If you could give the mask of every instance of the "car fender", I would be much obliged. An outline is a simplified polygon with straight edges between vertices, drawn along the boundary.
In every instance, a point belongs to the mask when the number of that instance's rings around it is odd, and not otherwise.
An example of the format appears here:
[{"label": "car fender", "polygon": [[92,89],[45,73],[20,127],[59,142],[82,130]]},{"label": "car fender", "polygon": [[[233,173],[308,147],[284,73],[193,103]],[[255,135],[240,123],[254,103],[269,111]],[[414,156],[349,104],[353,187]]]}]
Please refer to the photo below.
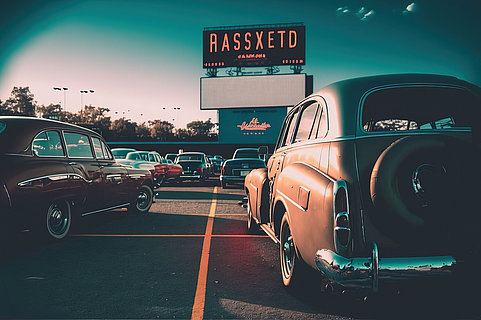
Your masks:
[{"label": "car fender", "polygon": [[335,250],[333,234],[334,226],[333,202],[332,191],[334,180],[319,170],[311,166],[301,163],[293,163],[283,169],[278,177],[275,202],[281,201],[284,205],[287,213],[292,235],[297,249],[304,261],[315,268],[315,263],[314,258],[318,249],[326,249]]},{"label": "car fender", "polygon": [[264,221],[266,219],[261,219],[261,217],[267,217],[268,209],[268,197],[265,199],[263,199],[262,194],[263,187],[267,182],[267,168],[260,168],[252,170],[246,177],[244,184],[246,193],[248,197],[249,204],[252,211],[253,218],[259,223]]}]

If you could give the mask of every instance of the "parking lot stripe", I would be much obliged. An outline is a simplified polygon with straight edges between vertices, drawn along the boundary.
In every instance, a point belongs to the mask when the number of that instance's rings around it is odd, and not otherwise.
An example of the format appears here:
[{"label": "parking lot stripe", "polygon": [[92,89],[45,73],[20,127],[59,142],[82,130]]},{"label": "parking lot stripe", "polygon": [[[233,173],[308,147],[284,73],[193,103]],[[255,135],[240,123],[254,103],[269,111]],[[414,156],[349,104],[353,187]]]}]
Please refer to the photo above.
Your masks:
[{"label": "parking lot stripe", "polygon": [[196,320],[203,319],[205,303],[206,286],[207,282],[208,266],[209,256],[211,243],[211,239],[217,201],[217,187],[214,187],[213,194],[213,198],[211,204],[209,215],[207,222],[203,245],[201,257],[200,265],[194,302],[191,319]]},{"label": "parking lot stripe", "polygon": [[[172,237],[176,238],[189,237],[203,237],[206,235],[190,234],[71,234],[70,237],[146,237],[146,238],[150,237],[154,238],[156,237],[161,238],[165,237],[166,238]],[[235,238],[266,238],[266,235],[253,235],[231,234],[225,234],[221,235],[211,235],[211,238],[230,238],[228,237]]]}]

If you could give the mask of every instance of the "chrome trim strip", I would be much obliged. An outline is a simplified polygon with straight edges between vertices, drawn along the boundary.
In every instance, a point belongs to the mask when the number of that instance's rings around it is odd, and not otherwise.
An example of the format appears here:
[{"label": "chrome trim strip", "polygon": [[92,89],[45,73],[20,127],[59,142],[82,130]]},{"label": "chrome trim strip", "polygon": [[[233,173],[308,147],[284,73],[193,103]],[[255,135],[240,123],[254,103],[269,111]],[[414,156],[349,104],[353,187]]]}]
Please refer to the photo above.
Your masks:
[{"label": "chrome trim strip", "polygon": [[128,178],[129,177],[133,179],[141,179],[146,176],[143,174],[128,174]]},{"label": "chrome trim strip", "polygon": [[263,224],[261,224],[260,227],[269,237],[270,239],[274,241],[274,243],[279,244],[279,240],[276,238],[275,234],[267,225]]},{"label": "chrome trim strip", "polygon": [[130,203],[124,203],[126,204],[118,205],[113,207],[97,210],[91,212],[83,213],[82,216],[85,216],[102,212],[109,211],[114,209],[126,207],[130,205]]},{"label": "chrome trim strip", "polygon": [[78,174],[72,173],[64,173],[60,174],[56,174],[38,177],[19,182],[16,184],[20,187],[24,187],[27,186],[33,182],[38,180],[49,179],[53,181],[65,180],[72,179],[81,179],[85,181],[86,183],[90,183],[93,181],[89,180],[86,180],[85,178]]},{"label": "chrome trim strip", "polygon": [[9,206],[10,208],[12,207],[12,203],[10,195],[7,188],[5,184],[3,184],[3,187],[7,196],[8,202],[9,202]]},{"label": "chrome trim strip", "polygon": [[308,211],[302,207],[293,200],[286,195],[282,192],[278,190],[277,189],[277,193],[278,193],[283,197],[296,206],[296,207],[304,212]]},{"label": "chrome trim strip", "polygon": [[317,269],[330,280],[343,286],[356,288],[369,289],[375,292],[378,290],[379,282],[396,282],[419,278],[443,278],[451,276],[455,272],[456,260],[451,256],[408,257],[390,258],[379,258],[377,245],[373,242],[372,257],[363,257],[347,258],[336,253],[328,249],[321,249],[316,252],[315,261]]}]

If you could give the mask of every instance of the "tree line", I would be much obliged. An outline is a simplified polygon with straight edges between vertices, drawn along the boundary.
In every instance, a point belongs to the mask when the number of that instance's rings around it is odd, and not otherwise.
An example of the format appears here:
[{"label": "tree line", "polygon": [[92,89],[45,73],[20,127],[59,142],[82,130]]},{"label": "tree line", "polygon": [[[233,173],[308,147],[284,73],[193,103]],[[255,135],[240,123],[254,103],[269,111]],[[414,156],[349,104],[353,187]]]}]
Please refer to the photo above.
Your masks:
[{"label": "tree line", "polygon": [[217,124],[212,122],[210,118],[206,121],[193,121],[188,123],[185,128],[175,128],[173,124],[164,120],[150,120],[146,123],[137,123],[123,117],[112,121],[111,117],[106,114],[111,110],[109,108],[86,105],[79,111],[75,113],[69,112],[62,109],[60,104],[38,105],[28,87],[14,87],[9,98],[4,101],[0,100],[0,115],[38,117],[49,118],[89,128],[102,134],[105,139],[109,141],[132,141],[141,139],[151,141],[214,141],[218,139]]}]

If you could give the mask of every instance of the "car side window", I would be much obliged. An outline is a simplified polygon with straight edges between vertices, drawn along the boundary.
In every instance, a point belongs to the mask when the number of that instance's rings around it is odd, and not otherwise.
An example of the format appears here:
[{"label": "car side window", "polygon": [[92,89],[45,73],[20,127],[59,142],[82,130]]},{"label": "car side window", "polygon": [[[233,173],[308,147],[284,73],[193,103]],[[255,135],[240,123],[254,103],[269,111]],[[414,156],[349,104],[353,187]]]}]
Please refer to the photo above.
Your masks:
[{"label": "car side window", "polygon": [[61,141],[59,132],[55,131],[45,131],[38,134],[34,139],[32,143],[32,150],[35,155],[41,157],[64,157],[65,155]]},{"label": "car side window", "polygon": [[96,158],[99,159],[104,159],[105,157],[102,149],[102,145],[100,139],[93,137],[92,140],[93,145]]},{"label": "car side window", "polygon": [[149,154],[148,157],[148,161],[151,162],[155,162],[156,161],[153,154]]},{"label": "car side window", "polygon": [[88,136],[83,134],[68,132],[64,132],[65,141],[67,145],[67,153],[69,157],[78,158],[93,158],[93,154],[91,146],[89,140]]},{"label": "car side window", "polygon": [[328,129],[328,125],[327,108],[325,104],[320,104],[320,109],[319,120],[317,124],[317,138],[323,138],[327,135]]},{"label": "car side window", "polygon": [[104,158],[107,159],[112,160],[114,158],[110,150],[106,144],[102,141],[101,140],[102,151],[104,155]]},{"label": "car side window", "polygon": [[291,143],[294,132],[296,126],[299,110],[296,110],[293,114],[290,120],[290,122],[287,128],[286,135],[283,142],[282,146],[290,145]]},{"label": "car side window", "polygon": [[311,133],[318,108],[318,103],[312,103],[303,109],[300,115],[299,125],[298,126],[294,142],[299,142],[307,140],[311,134]]}]

